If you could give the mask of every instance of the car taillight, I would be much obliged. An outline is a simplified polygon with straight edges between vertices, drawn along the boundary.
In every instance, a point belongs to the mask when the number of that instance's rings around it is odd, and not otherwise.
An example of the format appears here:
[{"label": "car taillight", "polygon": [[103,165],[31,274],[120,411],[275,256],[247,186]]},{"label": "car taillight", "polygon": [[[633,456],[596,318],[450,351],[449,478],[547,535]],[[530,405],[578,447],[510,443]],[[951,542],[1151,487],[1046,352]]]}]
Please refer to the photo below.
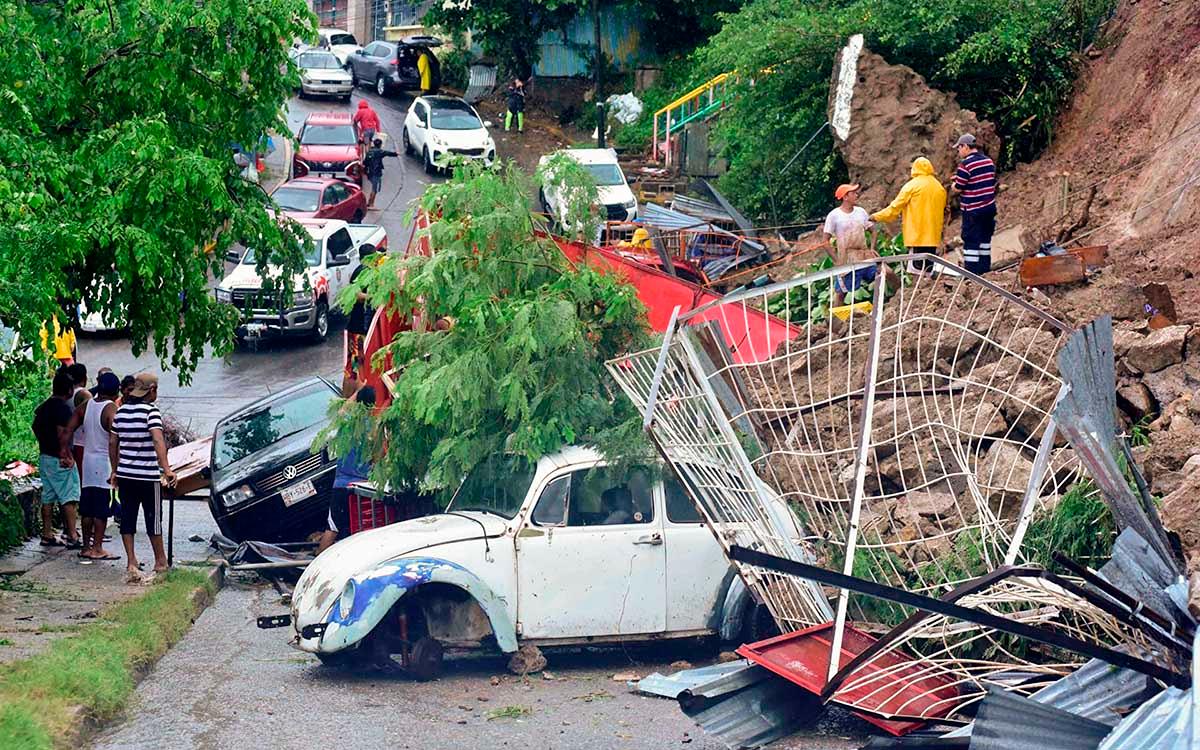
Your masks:
[{"label": "car taillight", "polygon": [[360,162],[355,162],[348,165],[346,169],[346,173],[352,176],[356,176],[362,171],[362,166]]},{"label": "car taillight", "polygon": [[293,177],[299,177],[307,175],[310,172],[309,167],[306,162],[298,159],[294,159],[293,166]]},{"label": "car taillight", "polygon": [[393,66],[398,66],[398,57],[397,59],[393,59],[390,61],[390,65]]}]

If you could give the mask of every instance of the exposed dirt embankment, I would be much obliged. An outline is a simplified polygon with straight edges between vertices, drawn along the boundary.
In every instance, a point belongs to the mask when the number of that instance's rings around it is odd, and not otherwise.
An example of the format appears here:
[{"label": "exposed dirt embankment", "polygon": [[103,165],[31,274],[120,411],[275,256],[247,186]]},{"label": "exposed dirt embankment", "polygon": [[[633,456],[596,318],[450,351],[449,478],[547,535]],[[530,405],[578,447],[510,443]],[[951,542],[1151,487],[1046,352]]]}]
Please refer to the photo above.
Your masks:
[{"label": "exposed dirt embankment", "polygon": [[1167,284],[1175,301],[1180,322],[1200,323],[1200,279],[1195,273],[1200,256],[1200,237],[1195,230],[1200,217],[1200,3],[1188,0],[1124,0],[1096,48],[1091,51],[1073,101],[1055,126],[1055,141],[1041,158],[1002,177],[1001,226],[1024,224],[1033,240],[1052,239],[1060,229],[1078,221],[1092,184],[1097,187],[1088,222],[1076,233],[1086,244],[1109,243],[1112,265],[1089,285],[1049,291],[1064,316],[1079,322],[1106,311],[1124,319],[1141,314],[1140,286],[1153,281]]}]

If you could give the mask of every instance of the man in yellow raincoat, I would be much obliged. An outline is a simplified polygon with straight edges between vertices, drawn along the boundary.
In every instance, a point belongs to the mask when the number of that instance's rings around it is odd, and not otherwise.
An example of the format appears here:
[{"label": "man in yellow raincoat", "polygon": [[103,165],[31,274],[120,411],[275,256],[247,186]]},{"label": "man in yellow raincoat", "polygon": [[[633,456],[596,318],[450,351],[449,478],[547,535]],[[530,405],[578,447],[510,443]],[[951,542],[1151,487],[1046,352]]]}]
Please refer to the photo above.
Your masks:
[{"label": "man in yellow raincoat", "polygon": [[52,354],[61,365],[73,365],[76,348],[76,339],[74,331],[71,326],[61,326],[56,316],[53,316],[51,322],[53,336],[44,324],[40,332],[41,343],[43,350]]},{"label": "man in yellow raincoat", "polygon": [[[910,253],[921,253],[938,254],[941,247],[947,192],[935,176],[932,163],[926,157],[918,157],[912,164],[911,177],[888,207],[871,215],[872,222],[891,223],[902,216],[902,232],[904,243]],[[913,262],[912,268],[924,270],[930,266],[927,260]]]}]

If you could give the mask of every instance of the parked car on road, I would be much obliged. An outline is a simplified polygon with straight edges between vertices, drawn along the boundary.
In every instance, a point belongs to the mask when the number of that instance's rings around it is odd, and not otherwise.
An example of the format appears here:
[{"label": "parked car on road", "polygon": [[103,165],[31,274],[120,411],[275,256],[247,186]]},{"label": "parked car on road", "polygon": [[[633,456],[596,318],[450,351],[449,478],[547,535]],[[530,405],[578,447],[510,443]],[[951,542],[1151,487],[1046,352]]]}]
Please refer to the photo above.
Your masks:
[{"label": "parked car on road", "polygon": [[330,403],[340,395],[336,385],[316,376],[244,407],[220,420],[215,428],[209,469],[211,473],[210,508],[221,533],[234,541],[296,542],[325,527],[336,463],[323,451],[313,452],[311,446],[318,432],[327,424]]},{"label": "parked car on road", "polygon": [[361,47],[354,35],[343,29],[337,28],[321,28],[318,32],[318,46],[323,49],[327,49],[338,58],[340,65],[345,65],[349,57],[359,51]]},{"label": "parked car on road", "polygon": [[345,179],[312,176],[294,179],[279,186],[272,192],[271,196],[287,216],[297,219],[311,218],[326,219],[340,219],[353,223],[361,222],[366,212],[366,200],[362,190],[357,184]]},{"label": "parked car on road", "polygon": [[343,68],[344,63],[331,52],[317,49],[307,49],[296,56],[297,67],[300,69],[301,81],[299,92],[300,97],[311,95],[328,95],[340,97],[344,101],[349,101],[353,87],[351,74]]},{"label": "parked car on road", "polygon": [[360,146],[360,133],[349,112],[318,112],[308,115],[297,136],[298,146],[293,158],[290,177],[295,178],[309,175],[321,177],[346,177],[361,187],[363,178],[362,153]]},{"label": "parked car on road", "polygon": [[[615,150],[591,148],[587,149],[564,149],[555,153],[565,155],[581,164],[594,178],[599,191],[599,204],[601,221],[625,222],[635,220],[638,215],[638,203],[620,167]],[[551,186],[543,185],[538,192],[543,211],[556,221],[562,223],[565,212],[563,197]],[[548,154],[539,161],[540,168],[555,154]]]},{"label": "parked car on road", "polygon": [[447,166],[450,157],[454,156],[481,161],[489,168],[495,163],[496,146],[487,129],[492,123],[483,121],[476,110],[461,98],[446,96],[418,96],[409,108],[403,127],[402,140],[405,153],[422,159],[426,172],[431,173]]},{"label": "parked car on road", "polygon": [[[681,484],[648,468],[617,471],[593,450],[574,447],[531,464],[513,455],[484,462],[466,478],[446,512],[362,533],[335,544],[307,566],[294,591],[290,616],[259,623],[265,628],[291,624],[293,646],[330,662],[400,653],[415,676],[426,678],[436,675],[445,648],[517,650],[518,644],[573,645],[705,636],[754,637],[743,628],[761,626],[757,608]],[[763,486],[758,494],[768,496],[780,538],[801,539],[800,525],[785,504]]]},{"label": "parked car on road", "polygon": [[380,225],[350,224],[336,219],[306,219],[298,222],[311,237],[304,251],[309,270],[293,278],[293,301],[286,307],[278,293],[264,290],[255,248],[247,248],[234,268],[215,288],[216,301],[234,306],[242,312],[243,321],[236,332],[239,341],[254,340],[271,335],[308,335],[317,340],[323,340],[329,332],[330,305],[358,267],[362,249],[368,244],[385,253],[387,245],[387,233]]},{"label": "parked car on road", "polygon": [[348,56],[347,60],[355,85],[365,85],[373,88],[378,95],[385,96],[394,91],[402,90],[435,93],[440,89],[440,64],[431,49],[442,44],[437,38],[428,36],[409,37],[402,42],[377,41]]}]

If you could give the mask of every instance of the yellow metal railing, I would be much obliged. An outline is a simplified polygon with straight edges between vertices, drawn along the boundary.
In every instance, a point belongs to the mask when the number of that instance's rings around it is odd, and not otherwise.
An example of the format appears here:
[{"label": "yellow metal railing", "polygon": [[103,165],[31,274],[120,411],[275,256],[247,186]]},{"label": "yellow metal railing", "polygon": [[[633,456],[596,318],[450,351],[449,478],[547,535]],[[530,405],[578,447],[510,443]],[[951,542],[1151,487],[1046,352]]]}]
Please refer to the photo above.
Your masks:
[{"label": "yellow metal railing", "polygon": [[733,76],[733,72],[727,72],[719,75],[700,85],[654,112],[653,129],[653,157],[655,161],[663,160],[668,167],[672,163],[671,137],[673,133],[688,123],[708,116],[724,107],[725,90],[727,81]]}]

